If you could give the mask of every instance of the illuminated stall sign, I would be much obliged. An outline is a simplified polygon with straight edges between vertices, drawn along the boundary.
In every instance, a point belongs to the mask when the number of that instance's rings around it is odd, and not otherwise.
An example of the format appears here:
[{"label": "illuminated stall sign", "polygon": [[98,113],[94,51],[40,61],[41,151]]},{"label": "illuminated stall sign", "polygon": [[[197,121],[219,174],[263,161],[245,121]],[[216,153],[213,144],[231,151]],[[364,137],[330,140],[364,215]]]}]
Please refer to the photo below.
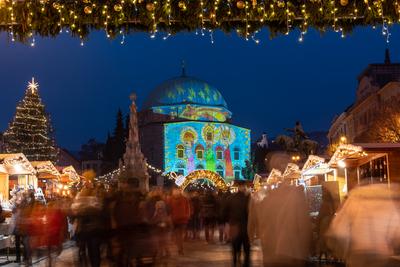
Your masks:
[{"label": "illuminated stall sign", "polygon": [[250,130],[225,123],[203,122],[179,122],[177,123],[170,123],[164,124],[164,152],[164,168],[166,172],[174,172],[185,176],[196,170],[209,170],[217,173],[227,181],[235,179],[243,179],[242,172],[242,168],[245,167],[245,161],[249,160],[250,150]]}]

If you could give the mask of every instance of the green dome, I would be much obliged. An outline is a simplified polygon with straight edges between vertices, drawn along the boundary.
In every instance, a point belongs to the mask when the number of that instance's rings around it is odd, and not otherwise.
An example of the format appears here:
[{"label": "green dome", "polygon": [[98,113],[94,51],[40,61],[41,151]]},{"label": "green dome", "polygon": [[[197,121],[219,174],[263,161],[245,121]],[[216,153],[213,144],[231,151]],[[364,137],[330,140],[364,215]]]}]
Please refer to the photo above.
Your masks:
[{"label": "green dome", "polygon": [[150,109],[155,107],[164,106],[187,105],[189,104],[194,105],[204,106],[219,107],[227,109],[227,104],[220,92],[214,87],[203,81],[192,77],[182,76],[164,82],[155,89],[149,96],[143,107],[145,109]]}]

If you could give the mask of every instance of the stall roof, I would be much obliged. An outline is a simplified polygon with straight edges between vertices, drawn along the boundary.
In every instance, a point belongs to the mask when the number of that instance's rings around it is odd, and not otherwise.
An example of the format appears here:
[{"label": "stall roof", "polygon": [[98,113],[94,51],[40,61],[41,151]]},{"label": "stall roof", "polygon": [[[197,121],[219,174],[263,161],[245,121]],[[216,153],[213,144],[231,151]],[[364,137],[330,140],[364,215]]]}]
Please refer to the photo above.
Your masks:
[{"label": "stall roof", "polygon": [[61,180],[65,182],[68,182],[65,180],[74,181],[78,181],[80,180],[80,176],[79,175],[76,171],[74,167],[71,165],[72,166],[68,166],[62,169],[61,174]]},{"label": "stall roof", "polygon": [[31,163],[34,168],[35,168],[39,175],[42,174],[46,176],[45,178],[58,178],[60,175],[59,171],[56,168],[52,163],[51,161],[32,161]]},{"label": "stall roof", "polygon": [[277,170],[278,169],[273,168],[270,173],[267,179],[267,183],[270,184],[272,184],[277,182],[281,180],[282,180],[282,175],[281,171]]},{"label": "stall roof", "polygon": [[0,154],[0,164],[4,165],[9,175],[33,175],[37,174],[35,169],[25,156],[24,154],[20,153],[16,153],[14,154]]},{"label": "stall roof", "polygon": [[326,162],[325,161],[325,159],[321,157],[314,155],[309,155],[308,159],[307,160],[303,166],[302,171],[308,170],[309,169],[320,163]]},{"label": "stall roof", "polygon": [[283,175],[283,178],[286,179],[297,179],[301,177],[301,172],[298,165],[297,165],[293,163],[288,163],[288,164]]},{"label": "stall roof", "polygon": [[350,158],[355,157],[359,157],[360,155],[365,154],[362,147],[350,144],[341,144],[336,150],[334,154],[330,160],[328,164],[332,167],[336,167],[339,161]]}]

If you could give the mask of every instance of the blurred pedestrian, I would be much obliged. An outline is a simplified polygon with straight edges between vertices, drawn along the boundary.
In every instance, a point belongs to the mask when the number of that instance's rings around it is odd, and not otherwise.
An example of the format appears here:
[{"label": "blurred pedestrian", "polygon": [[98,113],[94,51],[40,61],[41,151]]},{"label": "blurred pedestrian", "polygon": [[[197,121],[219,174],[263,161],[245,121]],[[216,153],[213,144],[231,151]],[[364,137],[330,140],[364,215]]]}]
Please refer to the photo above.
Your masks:
[{"label": "blurred pedestrian", "polygon": [[200,234],[200,228],[201,224],[200,220],[201,220],[200,216],[201,210],[201,206],[199,194],[196,190],[190,194],[190,199],[191,215],[188,226],[188,232],[187,236],[189,237],[189,236],[194,240],[198,239]]},{"label": "blurred pedestrian", "polygon": [[213,243],[214,241],[214,232],[216,223],[217,213],[217,202],[215,197],[212,191],[208,190],[204,195],[201,200],[201,215],[203,222],[205,233],[205,238],[207,243]]},{"label": "blurred pedestrian", "polygon": [[350,267],[363,267],[367,266],[372,267],[400,266],[400,262],[393,256],[399,252],[397,250],[400,246],[400,216],[399,212],[400,202],[400,186],[393,184],[389,187],[385,184],[375,184],[360,187],[352,190],[349,194],[347,199],[334,218],[327,236],[329,241],[329,245],[338,256],[346,260],[346,265]]},{"label": "blurred pedestrian", "polygon": [[173,229],[176,244],[178,249],[178,254],[183,256],[184,252],[183,247],[184,236],[188,222],[190,218],[191,211],[190,210],[190,204],[188,199],[184,196],[179,188],[174,188],[172,192],[172,196],[169,198],[168,203],[171,211],[171,215],[172,221],[174,225],[174,231]]},{"label": "blurred pedestrian", "polygon": [[241,261],[241,252],[243,247],[244,256],[243,267],[250,267],[250,243],[247,231],[248,217],[248,213],[250,197],[247,191],[247,189],[244,181],[237,181],[236,183],[238,186],[238,191],[230,196],[227,201],[226,210],[226,217],[229,223],[229,229],[232,246],[233,266],[235,267],[240,265]]},{"label": "blurred pedestrian", "polygon": [[[102,234],[104,233],[105,227],[104,209],[102,195],[98,195],[99,191],[95,189],[92,183],[87,182],[84,188],[77,194],[71,207],[71,210],[77,224],[76,229],[76,236],[79,249],[79,259],[82,266],[87,266],[87,255],[89,258],[91,267],[99,267],[101,262],[100,248],[102,241]],[[88,255],[85,254],[87,250]]]},{"label": "blurred pedestrian", "polygon": [[219,190],[216,199],[217,197],[217,210],[216,208],[217,214],[217,219],[219,238],[219,243],[223,243],[227,242],[228,238],[227,227],[225,227],[227,220],[225,212],[225,208],[227,204],[227,198],[229,198],[229,192],[224,192],[221,190]]},{"label": "blurred pedestrian", "polygon": [[127,177],[125,182],[121,182],[120,192],[119,192],[114,206],[113,215],[114,226],[116,234],[115,252],[116,266],[119,267],[137,266],[150,266],[155,263],[156,253],[156,246],[152,232],[152,226],[148,217],[148,212],[145,196],[140,190],[139,185],[139,179],[134,177]]},{"label": "blurred pedestrian", "polygon": [[335,205],[334,200],[330,192],[323,186],[322,189],[322,201],[317,218],[316,222],[317,226],[317,233],[318,237],[317,242],[317,254],[320,260],[324,256],[328,258],[332,256],[327,246],[325,237],[328,230],[331,222],[334,217],[335,213]]},{"label": "blurred pedestrian", "polygon": [[259,213],[256,219],[256,225],[257,229],[252,231],[257,234],[261,241],[264,266],[283,267],[300,267],[306,265],[310,253],[311,233],[311,224],[308,205],[305,196],[303,187],[294,187],[285,182],[277,188],[271,191],[266,195],[259,204],[258,211]]},{"label": "blurred pedestrian", "polygon": [[155,208],[155,212],[152,221],[155,227],[155,234],[157,241],[157,253],[159,257],[170,257],[169,243],[170,244],[169,240],[170,232],[172,228],[172,221],[167,211],[166,203],[162,199],[156,202]]}]

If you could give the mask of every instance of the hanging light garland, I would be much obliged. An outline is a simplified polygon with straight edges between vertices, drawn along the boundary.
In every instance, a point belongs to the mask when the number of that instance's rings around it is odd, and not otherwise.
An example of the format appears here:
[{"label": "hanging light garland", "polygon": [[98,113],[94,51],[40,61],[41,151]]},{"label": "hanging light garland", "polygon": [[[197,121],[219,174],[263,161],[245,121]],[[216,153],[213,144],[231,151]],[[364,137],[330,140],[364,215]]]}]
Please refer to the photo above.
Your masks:
[{"label": "hanging light garland", "polygon": [[195,31],[199,29],[201,32],[219,29],[226,32],[236,31],[247,40],[255,33],[264,27],[269,28],[270,35],[286,34],[296,29],[300,29],[302,38],[309,27],[324,31],[331,28],[344,33],[351,31],[355,26],[376,25],[382,25],[386,36],[388,36],[388,26],[400,22],[400,8],[399,1],[371,0],[314,0],[306,1],[284,0],[200,0],[196,1],[180,0],[108,0],[104,1],[96,0],[79,0],[75,1],[57,0],[28,0],[24,1],[6,0],[0,0],[0,32],[7,32],[11,39],[35,45],[34,36],[57,36],[65,30],[83,41],[92,30],[104,30],[108,38],[114,38],[120,35],[138,31],[149,32],[153,38],[158,31],[166,32],[170,35],[182,31]]}]

